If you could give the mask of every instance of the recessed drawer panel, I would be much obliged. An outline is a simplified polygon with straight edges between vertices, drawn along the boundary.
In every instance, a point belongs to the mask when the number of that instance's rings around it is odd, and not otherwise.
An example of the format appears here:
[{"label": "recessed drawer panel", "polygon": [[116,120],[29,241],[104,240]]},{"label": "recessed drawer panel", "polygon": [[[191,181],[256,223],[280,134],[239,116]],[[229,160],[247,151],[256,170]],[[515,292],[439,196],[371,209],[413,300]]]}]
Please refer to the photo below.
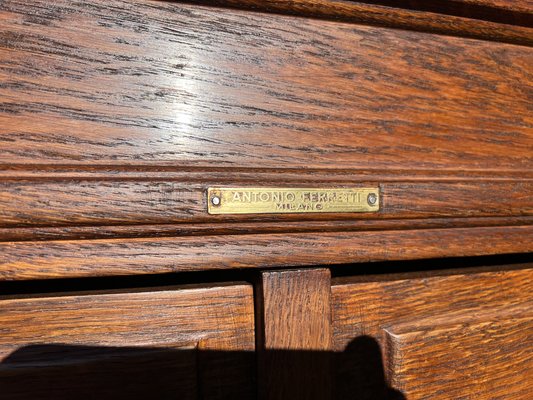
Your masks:
[{"label": "recessed drawer panel", "polygon": [[253,395],[254,337],[254,325],[252,288],[245,284],[186,287],[155,291],[67,295],[48,297],[0,299],[0,390],[2,399],[125,399],[138,398],[191,399],[248,398]]},{"label": "recessed drawer panel", "polygon": [[394,325],[384,328],[385,352],[388,358],[386,366],[392,386],[408,394],[408,399],[459,399],[463,398],[528,400],[532,394],[530,372],[533,367],[533,351],[531,347],[531,338],[533,334],[533,314],[531,308],[524,313],[514,310],[500,310],[489,315],[475,315],[466,313],[465,320],[452,318],[445,322],[428,321]]},{"label": "recessed drawer panel", "polygon": [[361,399],[372,399],[383,387],[384,374],[389,385],[409,399],[498,399],[527,400],[531,398],[530,372],[533,367],[533,356],[530,340],[533,330],[533,273],[530,263],[526,269],[506,269],[481,272],[459,271],[434,272],[422,274],[404,274],[334,279],[332,289],[332,311],[334,347],[340,354],[336,372],[339,398],[343,398],[356,389],[361,389]]}]

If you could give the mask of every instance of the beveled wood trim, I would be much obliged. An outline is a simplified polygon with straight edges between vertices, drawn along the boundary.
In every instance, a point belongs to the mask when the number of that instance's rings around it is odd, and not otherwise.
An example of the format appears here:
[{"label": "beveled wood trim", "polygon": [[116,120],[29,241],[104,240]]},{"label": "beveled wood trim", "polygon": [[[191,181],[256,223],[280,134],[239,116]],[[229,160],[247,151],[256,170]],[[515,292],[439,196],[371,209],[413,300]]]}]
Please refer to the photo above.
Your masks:
[{"label": "beveled wood trim", "polygon": [[402,231],[407,230],[445,228],[487,227],[508,226],[533,225],[533,216],[501,217],[433,218],[372,220],[366,219],[318,221],[314,220],[304,221],[284,221],[280,223],[266,222],[208,223],[191,223],[148,225],[104,225],[82,226],[0,228],[0,242],[55,240],[74,240],[143,238],[197,236],[231,235],[277,233],[298,233],[311,232],[315,233],[390,230]]},{"label": "beveled wood trim", "polygon": [[[370,337],[376,344],[376,351],[381,353],[390,384],[404,393],[406,398],[436,398],[440,399],[477,397],[487,399],[493,399],[491,387],[482,395],[483,383],[496,379],[496,387],[502,387],[500,378],[509,372],[505,367],[518,361],[518,372],[532,362],[531,356],[524,358],[528,345],[523,335],[528,336],[531,324],[533,273],[531,258],[522,264],[505,264],[510,258],[500,257],[500,266],[495,263],[486,267],[435,270],[436,267],[456,268],[458,260],[442,261],[436,265],[434,260],[422,261],[432,270],[374,275],[364,275],[333,279],[332,286],[334,349],[346,355],[340,361],[340,370],[351,371],[366,367],[367,360],[358,356],[352,346],[355,338]],[[340,379],[336,384],[343,389],[341,393],[348,394],[351,387]],[[351,374],[357,385],[363,386],[367,383],[359,375]],[[481,365],[488,367],[472,374],[470,369]],[[512,383],[508,389],[519,388],[524,389],[524,385]],[[521,316],[528,316],[529,324],[520,322]],[[505,328],[501,331],[501,322],[511,328],[512,333]],[[411,392],[416,385],[421,392]],[[514,331],[510,322],[505,321],[515,320]],[[510,332],[507,338],[499,333]],[[402,379],[397,380],[398,372]]]},{"label": "beveled wood trim", "polygon": [[207,188],[220,186],[221,182],[205,180],[201,183],[190,183],[173,180],[132,180],[128,179],[98,180],[80,180],[76,179],[0,181],[0,228],[42,227],[92,225],[195,224],[199,223],[216,224],[223,223],[270,222],[274,224],[300,221],[371,220],[438,218],[523,217],[533,216],[533,180],[479,181],[474,180],[455,182],[405,181],[383,182],[375,181],[313,182],[313,177],[295,182],[285,182],[282,174],[277,181],[267,181],[256,175],[255,183],[225,180],[232,187],[312,187],[331,188],[354,187],[379,187],[381,200],[380,212],[370,213],[278,214],[211,215],[207,211]]},{"label": "beveled wood trim", "polygon": [[185,399],[216,398],[255,399],[254,358],[255,338],[253,298],[253,285],[244,283],[231,284],[175,287],[153,290],[77,293],[43,294],[39,296],[16,296],[0,299],[0,383],[2,399],[63,399],[84,398],[127,399],[156,397]]},{"label": "beveled wood trim", "polygon": [[[493,13],[510,11],[519,15],[512,15],[502,21],[507,23],[492,22],[471,7],[463,16],[450,15],[461,10],[457,5],[450,7],[445,4],[435,5],[428,9],[427,5],[422,2],[407,2],[381,1],[384,5],[379,5],[380,1],[373,2],[357,1],[322,0],[298,0],[294,1],[274,0],[188,0],[191,3],[240,8],[252,11],[262,11],[334,20],[353,23],[357,23],[435,33],[489,40],[533,46],[533,31],[530,27],[513,25],[512,22],[524,24],[531,20],[526,13],[531,12],[531,5],[524,6],[524,2],[514,7],[509,5],[510,1],[502,0],[507,4],[491,4],[487,1],[477,0],[477,6],[490,6]],[[495,16],[491,13],[492,19],[503,20]],[[407,6],[412,9],[401,8]]]},{"label": "beveled wood trim", "polygon": [[[0,299],[0,324],[3,328],[0,340],[0,359],[21,344],[37,342],[47,335],[51,335],[49,343],[100,343],[104,345],[124,345],[125,335],[133,331],[138,334],[130,337],[129,345],[154,345],[175,344],[181,341],[189,345],[200,341],[209,342],[208,348],[212,350],[234,350],[253,351],[255,347],[253,299],[252,285],[241,282],[220,284],[175,286],[152,291],[144,290],[46,294],[39,296],[12,296]],[[56,325],[54,332],[48,332],[48,325]],[[99,321],[92,325],[87,325],[88,320]],[[78,315],[74,319],[71,314]]]},{"label": "beveled wood trim", "polygon": [[530,0],[444,0],[445,3],[450,3],[469,4],[481,6],[488,7],[495,9],[509,10],[522,13],[526,13],[533,14],[533,2]]},{"label": "beveled wood trim", "polygon": [[211,165],[195,166],[183,163],[151,165],[147,164],[130,165],[112,164],[107,165],[86,163],[82,164],[32,164],[0,163],[0,180],[5,181],[54,181],[77,180],[109,181],[126,180],[173,180],[190,183],[199,183],[213,181],[226,183],[233,182],[256,182],[260,180],[271,182],[339,182],[374,181],[395,182],[399,181],[420,182],[503,181],[533,180],[533,171],[527,168],[509,169],[489,168],[469,169],[445,168],[433,169],[429,168],[403,169],[401,165],[386,169],[375,168],[372,164],[366,168],[342,168],[334,164],[329,167],[313,168],[308,167],[304,168],[285,167],[267,168],[240,166],[222,166],[218,167]]},{"label": "beveled wood trim", "polygon": [[[403,330],[393,325],[383,331],[385,351],[388,357],[387,368],[391,385],[402,389],[408,398],[425,398],[430,392],[432,399],[445,400],[452,398],[462,398],[493,399],[498,398],[527,399],[531,391],[528,372],[533,368],[533,360],[530,354],[529,343],[533,326],[533,318],[530,307],[529,313],[525,309],[523,315],[511,313],[507,314],[504,309],[476,322],[465,322],[440,324],[436,322],[424,329],[413,323],[410,331],[408,326],[403,326]],[[461,363],[456,362],[463,356]]]},{"label": "beveled wood trim", "polygon": [[199,237],[132,239],[118,239],[40,242],[0,242],[0,280],[14,280],[144,274],[223,269],[284,267],[295,265],[302,266],[392,260],[404,260],[426,258],[473,256],[533,252],[533,226],[514,226],[510,227],[490,227],[393,231],[338,232],[248,235],[207,236]]}]

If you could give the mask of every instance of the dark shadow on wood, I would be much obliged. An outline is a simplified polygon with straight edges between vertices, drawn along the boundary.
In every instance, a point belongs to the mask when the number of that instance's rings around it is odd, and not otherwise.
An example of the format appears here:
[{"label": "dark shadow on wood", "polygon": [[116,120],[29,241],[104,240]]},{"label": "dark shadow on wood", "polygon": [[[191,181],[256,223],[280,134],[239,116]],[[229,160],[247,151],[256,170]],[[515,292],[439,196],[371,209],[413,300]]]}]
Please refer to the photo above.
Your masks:
[{"label": "dark shadow on wood", "polygon": [[369,336],[360,336],[353,340],[342,353],[335,353],[336,360],[334,364],[335,372],[335,382],[334,386],[335,398],[340,399],[374,400],[378,399],[395,400],[406,400],[405,396],[399,391],[387,386],[380,346],[375,339]]},{"label": "dark shadow on wood", "polygon": [[[84,346],[61,344],[43,344],[22,347],[13,352],[0,363],[0,396],[1,400],[26,399],[82,400],[89,399],[253,399],[258,398],[255,380],[256,355],[252,352],[212,351],[193,348]],[[353,340],[344,352],[274,350],[265,352],[264,356],[274,361],[279,360],[281,364],[271,363],[280,384],[297,384],[308,371],[316,371],[316,364],[333,367],[333,399],[349,399],[396,400],[406,398],[399,392],[386,385],[379,345],[373,338],[363,336]],[[311,385],[295,392],[300,399],[313,399],[312,376],[304,379]]]},{"label": "dark shadow on wood", "polygon": [[514,9],[495,6],[491,6],[489,1],[485,5],[453,0],[434,0],[430,1],[424,0],[364,0],[365,3],[412,10],[429,12],[467,18],[489,21],[506,24],[519,25],[526,27],[533,27],[533,13]]}]

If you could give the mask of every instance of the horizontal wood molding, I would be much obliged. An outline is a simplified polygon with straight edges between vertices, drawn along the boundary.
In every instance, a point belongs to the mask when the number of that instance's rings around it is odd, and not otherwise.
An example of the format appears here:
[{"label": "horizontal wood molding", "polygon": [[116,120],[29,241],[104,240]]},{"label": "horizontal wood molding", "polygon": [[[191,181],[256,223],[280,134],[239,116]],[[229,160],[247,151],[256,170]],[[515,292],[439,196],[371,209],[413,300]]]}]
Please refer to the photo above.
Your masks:
[{"label": "horizontal wood molding", "polygon": [[454,256],[471,256],[529,252],[533,251],[533,226],[515,226],[511,227],[497,227],[413,230],[400,232],[396,231],[326,233],[316,234],[310,233],[212,236],[173,238],[94,240],[34,242],[10,242],[0,243],[0,280],[14,280],[121,275],[147,274],[220,269],[284,267],[298,265],[302,266],[388,260],[402,260]]},{"label": "horizontal wood molding", "polygon": [[106,225],[78,226],[17,228],[0,228],[0,242],[19,241],[95,239],[167,237],[230,235],[261,234],[268,233],[289,233],[310,232],[314,233],[395,230],[399,231],[408,230],[441,228],[445,229],[475,227],[488,227],[533,225],[533,215],[524,217],[483,217],[453,218],[391,219],[378,220],[366,219],[311,221],[285,221],[281,223],[263,222],[211,223],[193,223],[146,225]]},{"label": "horizontal wood molding", "polygon": [[[253,351],[255,346],[253,300],[252,286],[242,283],[232,284],[172,287],[165,290],[131,292],[119,291],[107,293],[90,293],[26,298],[21,296],[0,299],[0,319],[2,330],[0,341],[0,361],[20,345],[37,343],[47,336],[47,344],[59,344],[117,346],[127,345],[136,346],[176,346],[181,342],[189,346],[201,341],[210,342],[209,346],[203,346],[213,350],[232,350]],[[123,342],[128,334],[128,343]]]},{"label": "horizontal wood molding", "polygon": [[472,4],[491,7],[504,9],[508,9],[521,12],[533,13],[533,0],[446,0],[452,2],[468,4]]},{"label": "horizontal wood molding", "polygon": [[389,182],[404,181],[422,181],[457,182],[473,180],[480,181],[498,181],[533,180],[533,171],[526,168],[503,169],[496,165],[488,168],[463,169],[453,165],[449,168],[407,169],[401,164],[385,169],[369,165],[364,168],[342,168],[335,164],[324,165],[319,168],[313,168],[300,166],[291,168],[278,165],[274,168],[258,168],[245,165],[229,166],[217,166],[213,165],[193,166],[182,164],[169,165],[161,164],[156,165],[142,164],[125,165],[115,164],[102,165],[89,163],[79,164],[10,164],[0,164],[0,180],[7,181],[44,180],[49,181],[76,180],[103,180],[107,181],[126,180],[173,180],[190,183],[199,183],[213,181],[227,183],[236,182],[257,182],[257,180],[292,183],[332,182],[383,181]]},{"label": "horizontal wood molding", "polygon": [[380,187],[382,207],[378,213],[354,214],[338,214],[234,215],[208,215],[206,188],[222,185],[220,181],[214,180],[209,183],[207,175],[203,183],[191,183],[153,178],[144,180],[114,178],[110,180],[51,179],[35,180],[0,180],[0,228],[21,227],[42,227],[88,225],[109,225],[201,223],[218,224],[228,223],[269,222],[274,224],[299,221],[351,220],[374,220],[432,218],[526,217],[533,216],[533,180],[475,180],[454,182],[438,181],[388,182],[366,181],[323,182],[318,175],[301,176],[298,182],[287,182],[280,173],[277,180],[269,181],[256,174],[255,180],[246,182],[225,180],[224,184],[229,186],[282,187],[364,187],[370,185]]},{"label": "horizontal wood molding", "polygon": [[256,11],[262,11],[334,20],[355,23],[359,23],[443,34],[530,45],[533,43],[531,35],[533,5],[528,0],[515,2],[508,0],[440,0],[429,2],[421,0],[385,0],[353,1],[331,0],[298,0],[294,1],[274,0],[192,0],[191,3],[233,7]]},{"label": "horizontal wood molding", "polygon": [[[495,17],[492,13],[499,12],[505,15],[506,12],[512,12],[512,15],[521,14],[533,14],[533,2],[530,0],[434,0],[430,2],[423,0],[362,0],[363,3],[387,5],[394,7],[425,11],[432,10],[439,13],[455,15],[459,14],[468,18],[481,19],[490,19]],[[513,23],[513,20],[508,23]]]}]

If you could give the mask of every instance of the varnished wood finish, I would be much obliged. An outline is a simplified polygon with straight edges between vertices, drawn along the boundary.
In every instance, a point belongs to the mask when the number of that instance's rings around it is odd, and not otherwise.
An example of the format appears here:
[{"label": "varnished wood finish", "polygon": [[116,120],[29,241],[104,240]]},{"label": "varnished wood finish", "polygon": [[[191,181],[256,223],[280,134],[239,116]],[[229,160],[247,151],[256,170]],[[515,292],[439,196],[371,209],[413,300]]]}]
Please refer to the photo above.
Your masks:
[{"label": "varnished wood finish", "polygon": [[529,0],[451,0],[459,3],[470,4],[510,10],[520,12],[529,13],[529,14],[533,13],[533,1]]},{"label": "varnished wood finish", "polygon": [[[332,288],[334,348],[341,352],[353,339],[363,335],[374,338],[382,347],[387,374],[391,383],[409,399],[429,398],[434,399],[465,398],[490,399],[499,398],[524,400],[530,398],[529,372],[533,366],[529,338],[532,332],[533,304],[531,299],[533,270],[522,264],[511,269],[502,267],[482,272],[465,270],[414,275],[410,274],[341,278],[334,280]],[[340,372],[346,369],[344,363],[351,363],[348,356],[337,366]],[[344,386],[341,380],[337,385]]]},{"label": "varnished wood finish", "polygon": [[[498,217],[533,216],[533,179],[495,182],[470,180],[459,182],[420,181],[416,182],[394,182],[353,180],[351,186],[349,182],[338,182],[322,183],[320,174],[309,175],[310,182],[301,177],[298,181],[260,179],[262,174],[256,174],[256,184],[267,187],[304,186],[311,183],[316,187],[362,187],[366,185],[379,186],[382,200],[379,213],[355,214],[337,214],[237,215],[208,215],[206,188],[223,184],[221,180],[204,180],[200,182],[183,182],[171,180],[120,180],[114,179],[102,181],[67,180],[57,181],[47,179],[0,182],[0,208],[2,212],[1,227],[53,226],[119,224],[148,224],[267,221],[277,222],[302,220],[375,219],[455,217]],[[242,181],[225,179],[227,186],[243,185]]]},{"label": "varnished wood finish", "polygon": [[496,22],[502,24],[516,25],[528,27],[533,27],[533,3],[529,0],[522,1],[506,0],[436,0],[432,1],[418,0],[362,0],[366,3],[376,4],[403,9],[440,14],[478,20]]},{"label": "varnished wood finish", "polygon": [[[324,0],[208,0],[188,2],[101,0],[83,2],[0,0],[0,281],[114,276],[109,282],[126,282],[119,276],[249,268],[256,285],[239,283],[67,293],[0,296],[0,399],[167,398],[194,399],[320,399],[399,400],[463,398],[529,400],[532,394],[528,378],[533,365],[530,349],[533,281],[531,265],[333,279],[323,265],[364,262],[533,252],[532,9],[530,0],[352,1]],[[207,215],[206,190],[215,186],[328,187],[380,187],[380,212],[372,214]],[[3,282],[30,292],[35,282]],[[55,287],[68,291],[71,280],[58,280]],[[427,270],[439,267],[429,260]]]},{"label": "varnished wood finish", "polygon": [[331,336],[330,327],[331,323],[330,306],[330,273],[328,269],[312,269],[310,270],[295,270],[262,272],[261,277],[260,289],[261,302],[260,307],[263,323],[263,345],[267,349],[322,350],[331,350]]},{"label": "varnished wood finish", "polygon": [[24,298],[20,297],[0,299],[0,386],[3,399],[44,399],[101,398],[109,399],[143,398],[142,394],[158,393],[158,398],[250,398],[255,392],[253,385],[254,317],[252,287],[243,283],[208,287],[179,287],[156,291],[73,294]]},{"label": "varnished wood finish", "polygon": [[361,220],[317,221],[286,221],[276,224],[271,222],[235,223],[172,224],[156,225],[112,225],[24,228],[0,228],[0,241],[15,241],[100,239],[154,237],[200,236],[248,234],[313,232],[312,233],[389,230],[395,230],[400,231],[418,229],[513,226],[528,225],[533,225],[533,217],[486,217],[480,218],[471,217],[467,218],[433,218],[413,219]]},{"label": "varnished wood finish", "polygon": [[[533,7],[520,2],[515,6],[510,6],[511,1],[503,0],[498,3],[488,4],[488,1],[480,0],[476,4],[467,0],[461,4],[456,1],[393,0],[348,1],[336,0],[298,0],[294,1],[274,0],[197,0],[193,3],[236,7],[251,10],[257,10],[314,17],[405,29],[427,32],[434,32],[444,34],[531,45],[532,41],[531,18],[530,14]],[[524,25],[519,27],[514,25]]]},{"label": "varnished wood finish", "polygon": [[391,385],[405,393],[409,399],[457,399],[461,398],[529,400],[533,393],[531,382],[531,374],[533,367],[531,340],[533,333],[533,308],[530,303],[525,317],[514,311],[493,312],[486,316],[477,316],[475,322],[464,322],[460,319],[448,321],[441,325],[427,320],[427,326],[422,326],[418,323],[397,325],[384,329],[385,343]]},{"label": "varnished wood finish", "polygon": [[163,2],[138,1],[132,2],[92,0],[90,8],[63,0],[54,3],[5,0],[0,9],[1,27],[0,67],[5,78],[0,90],[0,159],[3,164],[73,164],[172,165],[261,168],[421,169],[525,171],[531,168],[530,70],[533,54],[529,47],[352,24]]},{"label": "varnished wood finish", "polygon": [[10,242],[0,243],[0,276],[2,280],[22,280],[67,277],[79,277],[142,274],[221,269],[285,267],[297,264],[302,266],[387,260],[400,260],[452,256],[470,256],[528,252],[533,251],[533,226],[514,226],[510,227],[492,227],[395,231],[341,232],[212,236],[172,238],[86,240],[74,241],[26,242]]},{"label": "varnished wood finish", "polygon": [[456,3],[468,5],[469,4],[486,7],[489,7],[493,9],[508,10],[528,14],[533,14],[533,1],[529,0],[444,0],[445,2],[452,3],[456,2]]},{"label": "varnished wood finish", "polygon": [[[272,400],[293,399],[329,399],[331,395],[331,386],[328,353],[331,349],[332,339],[331,335],[330,272],[326,269],[315,269],[311,270],[298,270],[263,272],[258,286],[259,340],[258,346],[260,362],[259,367],[260,378],[259,385],[259,398]],[[274,350],[294,350],[278,353]]]},{"label": "varnished wood finish", "polygon": [[[411,257],[478,255],[493,241],[489,254],[529,250],[530,246],[518,232],[527,233],[533,211],[531,162],[530,75],[532,52],[529,47],[378,27],[321,20],[165,2],[91,1],[91,7],[64,1],[53,3],[8,0],[0,5],[0,70],[5,78],[0,88],[0,241],[58,239],[70,241],[50,243],[48,250],[41,244],[2,244],[1,273],[3,277],[51,277],[156,272],[254,266],[276,266],[405,258],[403,249],[415,244]],[[209,216],[206,211],[206,188],[222,184],[336,187],[379,185],[383,201],[380,213],[368,215]],[[357,2],[277,2],[307,17],[321,7],[348,15],[386,7]],[[204,235],[231,235],[226,238],[142,240],[128,238]],[[380,17],[400,21],[414,11],[397,9]],[[213,246],[223,246],[222,264],[214,260]],[[118,239],[118,241],[77,242],[73,239]],[[451,244],[437,248],[431,243],[448,238]],[[346,231],[385,230],[360,236]],[[277,254],[270,258],[265,247],[270,241]],[[391,231],[400,228],[414,230],[394,237]],[[439,229],[477,227],[471,232]],[[388,244],[389,251],[373,245],[377,241]],[[324,249],[312,248],[317,240],[324,241]],[[240,239],[242,233],[266,234]],[[267,10],[276,2],[266,2],[259,10]],[[329,231],[320,239],[310,232]],[[270,236],[287,232],[308,235]],[[418,12],[427,23],[433,16]],[[500,233],[492,226],[506,226]],[[74,273],[73,263],[83,266]],[[358,248],[348,243],[354,237]],[[144,257],[130,257],[132,251]]]}]

